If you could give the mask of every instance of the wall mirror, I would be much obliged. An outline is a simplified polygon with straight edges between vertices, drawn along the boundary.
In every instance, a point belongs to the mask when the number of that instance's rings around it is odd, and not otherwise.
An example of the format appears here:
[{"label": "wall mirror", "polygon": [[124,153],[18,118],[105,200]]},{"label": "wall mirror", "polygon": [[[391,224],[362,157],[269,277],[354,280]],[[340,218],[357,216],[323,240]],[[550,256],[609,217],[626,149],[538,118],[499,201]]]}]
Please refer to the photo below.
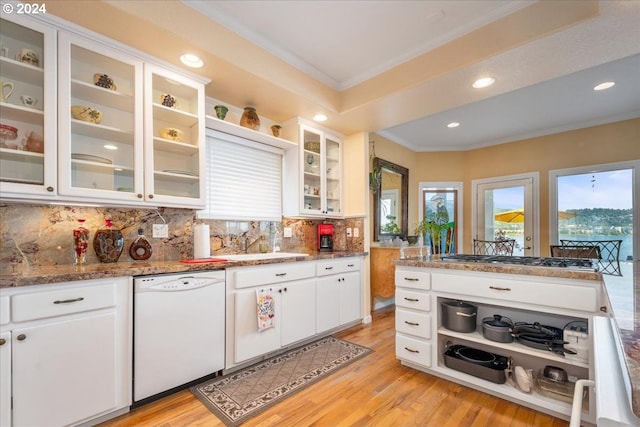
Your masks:
[{"label": "wall mirror", "polygon": [[408,233],[408,169],[388,161],[376,157],[373,161],[373,171],[380,171],[380,180],[375,193],[374,202],[374,241],[399,236],[405,237]]}]

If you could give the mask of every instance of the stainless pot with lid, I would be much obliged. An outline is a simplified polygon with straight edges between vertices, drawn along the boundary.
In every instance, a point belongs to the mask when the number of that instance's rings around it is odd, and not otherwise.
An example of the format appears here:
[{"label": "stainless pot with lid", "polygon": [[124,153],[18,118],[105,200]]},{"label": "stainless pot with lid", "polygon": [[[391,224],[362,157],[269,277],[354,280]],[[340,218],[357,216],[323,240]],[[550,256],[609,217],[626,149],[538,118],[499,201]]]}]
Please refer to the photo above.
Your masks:
[{"label": "stainless pot with lid", "polygon": [[512,334],[513,326],[513,322],[507,317],[496,314],[491,317],[485,317],[482,321],[482,327],[483,335],[486,339],[497,342],[505,343],[509,343],[513,342],[514,338]]}]

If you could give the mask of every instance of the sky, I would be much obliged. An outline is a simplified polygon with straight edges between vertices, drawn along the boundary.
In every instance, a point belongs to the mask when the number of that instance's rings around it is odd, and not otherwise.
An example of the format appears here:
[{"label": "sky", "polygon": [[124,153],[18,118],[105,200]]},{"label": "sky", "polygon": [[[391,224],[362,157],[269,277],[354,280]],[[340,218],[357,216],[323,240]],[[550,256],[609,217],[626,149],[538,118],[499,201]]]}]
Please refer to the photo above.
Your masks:
[{"label": "sky", "polygon": [[[558,192],[558,210],[590,208],[632,209],[632,176],[631,169],[614,171],[600,172],[559,177]],[[500,210],[508,210],[522,208],[523,204],[523,187],[518,187],[494,190],[494,204]]]}]

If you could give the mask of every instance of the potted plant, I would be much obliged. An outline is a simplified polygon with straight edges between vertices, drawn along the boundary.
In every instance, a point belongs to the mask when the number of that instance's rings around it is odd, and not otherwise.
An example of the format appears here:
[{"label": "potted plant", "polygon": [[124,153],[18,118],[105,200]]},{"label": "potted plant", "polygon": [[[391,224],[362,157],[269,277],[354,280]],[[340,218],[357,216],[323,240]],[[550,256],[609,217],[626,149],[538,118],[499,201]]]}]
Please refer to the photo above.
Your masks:
[{"label": "potted plant", "polygon": [[414,225],[414,233],[420,236],[428,235],[432,251],[432,254],[440,254],[443,250],[442,246],[443,238],[446,239],[446,234],[447,230],[452,229],[455,223],[451,222],[438,224],[436,221],[429,221],[425,218]]}]

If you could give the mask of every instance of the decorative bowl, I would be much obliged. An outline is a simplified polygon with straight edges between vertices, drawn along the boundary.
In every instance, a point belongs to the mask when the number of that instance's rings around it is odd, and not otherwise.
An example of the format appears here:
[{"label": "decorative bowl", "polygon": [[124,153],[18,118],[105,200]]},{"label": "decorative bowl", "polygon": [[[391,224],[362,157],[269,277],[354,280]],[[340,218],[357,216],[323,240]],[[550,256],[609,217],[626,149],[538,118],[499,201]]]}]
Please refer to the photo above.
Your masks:
[{"label": "decorative bowl", "polygon": [[102,118],[102,112],[93,108],[86,106],[82,106],[76,105],[71,107],[71,113],[73,117],[78,120],[99,124]]},{"label": "decorative bowl", "polygon": [[159,131],[161,137],[165,139],[171,140],[179,142],[183,140],[183,131],[175,128],[161,128]]}]

